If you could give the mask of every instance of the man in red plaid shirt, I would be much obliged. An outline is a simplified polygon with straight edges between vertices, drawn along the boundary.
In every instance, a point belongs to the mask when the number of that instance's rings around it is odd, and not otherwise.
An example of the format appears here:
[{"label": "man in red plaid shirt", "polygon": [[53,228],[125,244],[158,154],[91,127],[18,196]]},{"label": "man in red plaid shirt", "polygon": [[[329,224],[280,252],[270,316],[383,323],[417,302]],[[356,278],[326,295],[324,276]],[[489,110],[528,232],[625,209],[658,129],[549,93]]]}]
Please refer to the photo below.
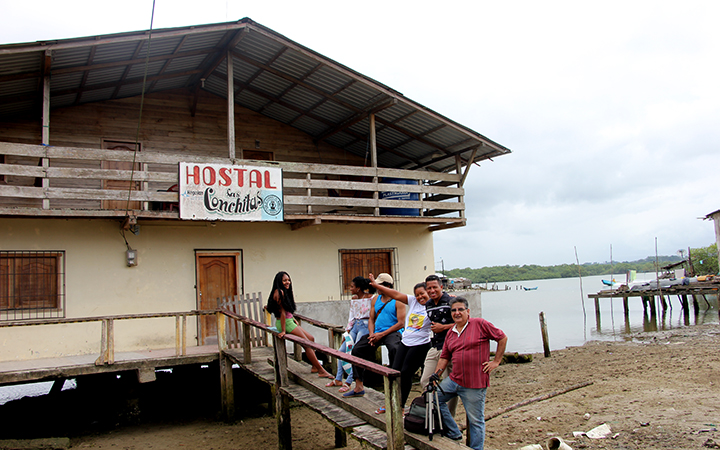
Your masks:
[{"label": "man in red plaid shirt", "polygon": [[[439,398],[445,436],[457,440],[461,439],[462,435],[447,406],[446,401],[459,396],[466,410],[468,434],[467,445],[476,450],[482,450],[484,446],[485,428],[484,410],[486,390],[489,384],[489,373],[499,366],[506,348],[507,338],[504,332],[483,318],[471,318],[467,300],[460,297],[452,299],[451,312],[455,326],[448,331],[436,370],[430,380],[437,381],[451,360],[453,369],[449,376],[440,383],[441,392]],[[490,351],[489,340],[497,341],[497,347],[494,359],[490,361],[489,355]]]}]

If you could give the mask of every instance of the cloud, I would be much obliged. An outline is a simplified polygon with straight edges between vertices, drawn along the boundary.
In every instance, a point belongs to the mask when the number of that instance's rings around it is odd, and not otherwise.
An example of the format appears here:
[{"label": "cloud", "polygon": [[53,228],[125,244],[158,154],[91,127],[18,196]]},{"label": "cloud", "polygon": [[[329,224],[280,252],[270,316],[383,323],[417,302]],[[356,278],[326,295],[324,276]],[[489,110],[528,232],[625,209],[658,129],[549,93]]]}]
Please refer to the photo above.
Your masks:
[{"label": "cloud", "polygon": [[[720,28],[716,26],[720,2],[612,1],[597,3],[566,1],[475,2],[447,0],[439,8],[436,1],[367,1],[362,9],[334,1],[296,2],[233,2],[209,0],[202,3],[156,0],[155,28],[223,22],[249,17],[322,54],[395,89],[410,98],[512,149],[514,153],[472,167],[465,186],[468,227],[435,232],[436,259],[443,258],[447,267],[573,263],[576,245],[581,262],[608,261],[611,244],[615,260],[639,259],[654,254],[656,236],[660,254],[671,254],[681,248],[704,246],[714,241],[712,223],[695,219],[720,208],[716,193],[720,135]],[[11,2],[4,6],[0,42],[10,43],[94,35],[148,29],[150,21],[150,2],[127,0],[120,9],[112,3],[83,0]]]}]

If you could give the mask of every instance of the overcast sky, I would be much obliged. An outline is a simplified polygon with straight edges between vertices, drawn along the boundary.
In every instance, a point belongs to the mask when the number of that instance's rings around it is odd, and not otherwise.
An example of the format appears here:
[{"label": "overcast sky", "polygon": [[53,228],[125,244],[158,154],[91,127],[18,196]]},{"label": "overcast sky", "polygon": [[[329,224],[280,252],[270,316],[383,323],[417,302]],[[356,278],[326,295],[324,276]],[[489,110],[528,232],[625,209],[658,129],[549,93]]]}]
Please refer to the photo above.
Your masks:
[{"label": "overcast sky", "polygon": [[[576,246],[581,263],[609,261],[611,245],[615,262],[655,255],[655,237],[660,255],[674,254],[680,249],[710,245],[715,241],[712,222],[697,219],[720,208],[718,173],[720,166],[720,1],[491,2],[483,1],[296,1],[156,0],[154,29],[231,21],[247,16],[295,41],[395,89],[410,98],[510,148],[514,153],[472,167],[466,185],[467,227],[435,232],[435,256],[446,268],[506,265],[574,263]],[[19,1],[0,0],[0,44],[18,43],[149,29],[153,1]]]}]

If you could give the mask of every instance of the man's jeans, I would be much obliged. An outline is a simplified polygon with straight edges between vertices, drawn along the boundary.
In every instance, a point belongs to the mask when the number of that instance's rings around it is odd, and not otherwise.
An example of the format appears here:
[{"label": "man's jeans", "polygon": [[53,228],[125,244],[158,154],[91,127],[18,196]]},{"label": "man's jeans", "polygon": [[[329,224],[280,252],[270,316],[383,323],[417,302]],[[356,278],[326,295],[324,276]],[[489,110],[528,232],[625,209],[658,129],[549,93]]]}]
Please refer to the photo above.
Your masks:
[{"label": "man's jeans", "polygon": [[484,408],[485,404],[486,388],[465,388],[459,385],[448,377],[443,379],[440,386],[445,393],[439,392],[439,396],[440,408],[442,416],[443,426],[446,430],[445,435],[451,438],[456,439],[462,435],[447,406],[447,401],[458,396],[461,398],[464,407],[466,411],[468,435],[468,446],[476,450],[482,450],[484,446],[485,428]]}]

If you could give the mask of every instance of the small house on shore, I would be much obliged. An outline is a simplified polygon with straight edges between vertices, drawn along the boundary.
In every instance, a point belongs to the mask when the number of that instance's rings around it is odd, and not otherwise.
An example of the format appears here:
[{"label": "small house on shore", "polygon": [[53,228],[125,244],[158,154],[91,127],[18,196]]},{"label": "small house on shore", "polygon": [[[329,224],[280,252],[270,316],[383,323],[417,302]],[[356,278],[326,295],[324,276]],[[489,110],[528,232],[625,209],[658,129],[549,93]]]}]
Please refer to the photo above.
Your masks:
[{"label": "small house on shore", "polygon": [[[0,323],[217,308],[217,298],[268,291],[276,271],[290,272],[298,302],[347,298],[352,277],[369,273],[390,272],[403,292],[434,271],[433,232],[466,225],[463,185],[472,164],[509,153],[507,148],[369,78],[246,18],[235,22],[0,46]],[[97,340],[90,326],[59,325],[47,328],[19,327],[0,328],[0,360],[15,360],[97,352]],[[149,325],[141,320],[116,325],[116,346],[127,350],[172,347],[176,325],[170,320]],[[214,321],[189,318],[197,346],[216,334]]]}]

